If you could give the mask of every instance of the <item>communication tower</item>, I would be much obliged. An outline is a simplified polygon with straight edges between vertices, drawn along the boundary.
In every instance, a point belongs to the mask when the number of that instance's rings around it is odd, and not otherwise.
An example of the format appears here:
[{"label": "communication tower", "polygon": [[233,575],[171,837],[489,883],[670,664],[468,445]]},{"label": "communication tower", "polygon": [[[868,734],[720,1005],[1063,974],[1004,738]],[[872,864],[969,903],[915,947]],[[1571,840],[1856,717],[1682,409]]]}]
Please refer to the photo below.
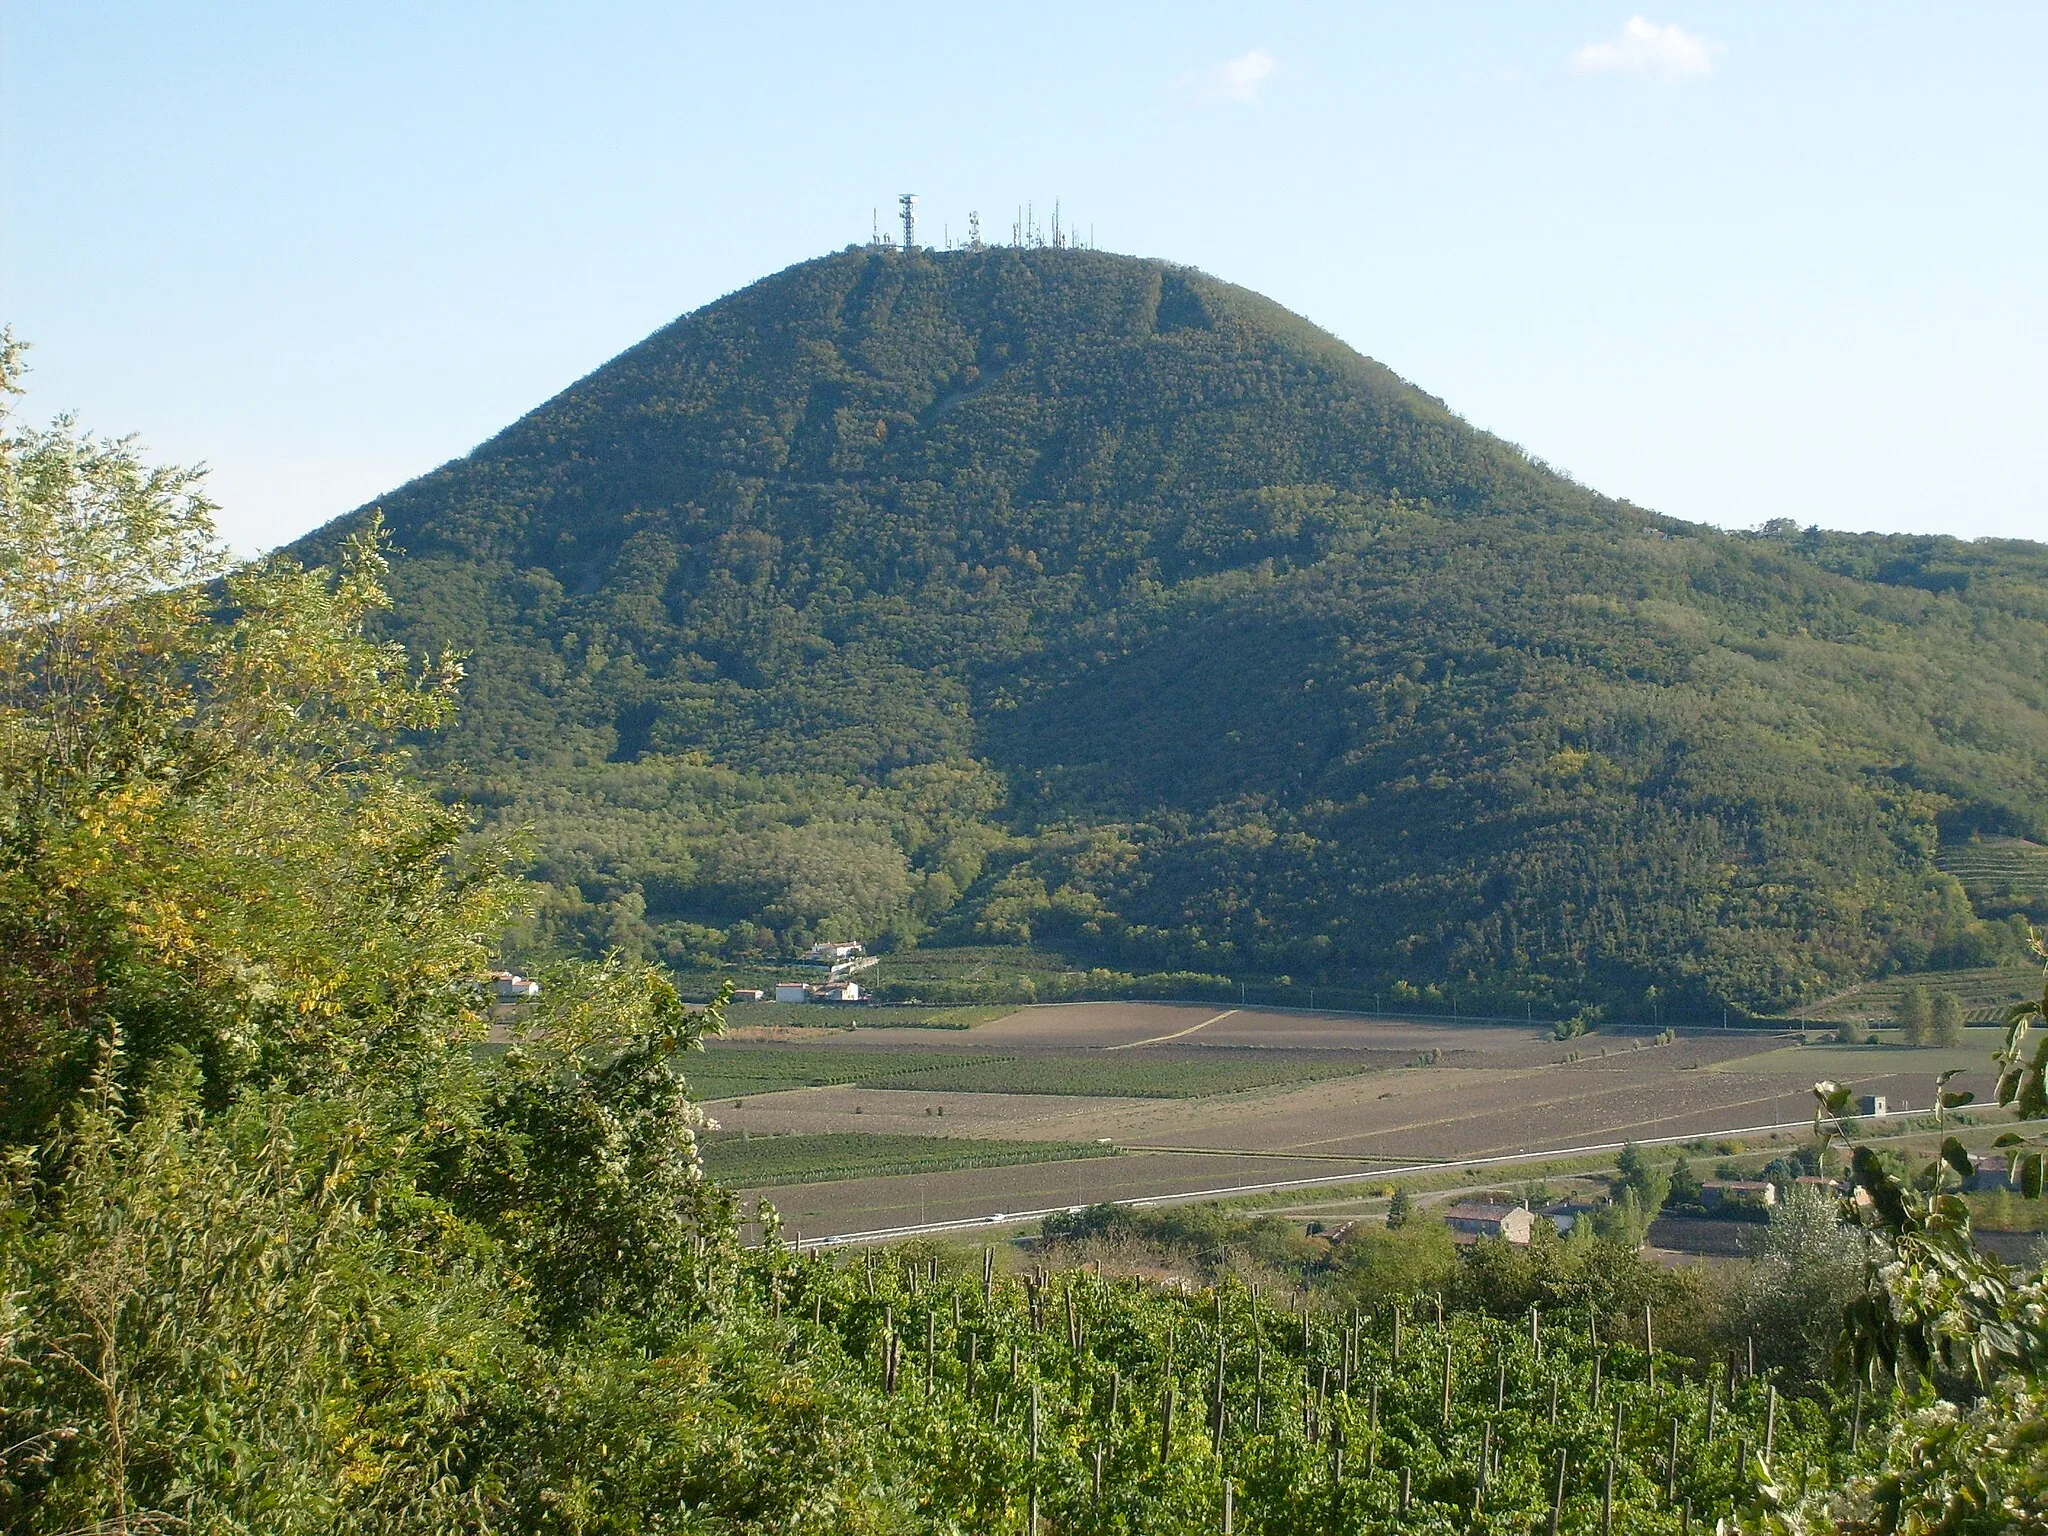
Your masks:
[{"label": "communication tower", "polygon": [[915,247],[915,209],[917,201],[917,195],[913,193],[903,193],[899,198],[903,236],[903,249],[907,253]]}]

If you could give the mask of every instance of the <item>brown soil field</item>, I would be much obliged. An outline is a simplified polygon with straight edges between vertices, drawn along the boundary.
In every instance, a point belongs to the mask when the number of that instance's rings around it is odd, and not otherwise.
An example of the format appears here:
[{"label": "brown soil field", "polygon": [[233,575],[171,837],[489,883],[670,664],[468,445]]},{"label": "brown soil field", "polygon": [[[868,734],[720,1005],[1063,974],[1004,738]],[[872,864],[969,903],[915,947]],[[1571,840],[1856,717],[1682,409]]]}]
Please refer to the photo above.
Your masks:
[{"label": "brown soil field", "polygon": [[[758,1134],[852,1131],[1048,1140],[1112,1140],[1128,1150],[1119,1158],[811,1185],[778,1200],[792,1226],[822,1234],[1356,1171],[1364,1179],[1376,1165],[1483,1157],[1661,1137],[1698,1136],[1803,1119],[1812,1112],[1811,1083],[1840,1070],[1826,1050],[1801,1051],[1772,1035],[1710,1032],[1660,1047],[1596,1035],[1561,1045],[1533,1028],[1135,1003],[1031,1007],[963,1035],[869,1029],[835,1038],[861,1049],[1001,1050],[1012,1054],[1158,1051],[1164,1056],[1197,1046],[1356,1052],[1369,1069],[1353,1076],[1178,1100],[827,1087],[779,1092],[711,1106],[723,1126]],[[1933,1094],[1926,1074],[1892,1072],[1856,1082],[1856,1088],[1924,1106]],[[1960,1084],[1987,1096],[1989,1060]],[[1432,1065],[1410,1064],[1428,1050],[1441,1053]],[[806,1031],[810,1049],[825,1042]]]}]

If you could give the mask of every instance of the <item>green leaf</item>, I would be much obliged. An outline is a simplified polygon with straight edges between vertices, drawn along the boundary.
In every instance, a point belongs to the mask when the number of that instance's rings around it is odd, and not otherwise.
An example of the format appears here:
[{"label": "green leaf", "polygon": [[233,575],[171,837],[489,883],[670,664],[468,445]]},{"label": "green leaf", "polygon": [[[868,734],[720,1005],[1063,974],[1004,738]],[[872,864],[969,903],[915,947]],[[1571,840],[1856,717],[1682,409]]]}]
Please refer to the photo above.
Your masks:
[{"label": "green leaf", "polygon": [[1941,1146],[1941,1158],[1962,1177],[1966,1179],[1974,1175],[1975,1169],[1968,1152],[1956,1138],[1948,1137]]}]

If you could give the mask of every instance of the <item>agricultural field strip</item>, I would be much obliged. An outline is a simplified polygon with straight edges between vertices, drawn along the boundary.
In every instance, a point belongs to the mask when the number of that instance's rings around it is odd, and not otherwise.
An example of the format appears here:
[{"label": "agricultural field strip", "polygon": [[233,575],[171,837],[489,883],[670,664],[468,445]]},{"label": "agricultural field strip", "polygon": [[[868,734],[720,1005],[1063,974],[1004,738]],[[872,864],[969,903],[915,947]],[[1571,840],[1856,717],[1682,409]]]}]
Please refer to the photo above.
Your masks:
[{"label": "agricultural field strip", "polygon": [[958,1093],[998,1093],[1068,1097],[1197,1098],[1342,1077],[1384,1069],[1385,1062],[1361,1059],[1361,1053],[1232,1050],[1230,1058],[1147,1057],[1103,1061],[1106,1052],[1006,1053],[996,1055],[955,1051],[858,1052],[850,1050],[747,1048],[712,1053],[688,1076],[699,1097],[708,1103],[810,1088],[858,1086],[871,1089]]},{"label": "agricultural field strip", "polygon": [[[1462,1077],[1455,1099],[1471,1113],[1445,1120],[1438,1108],[1444,1101],[1435,1091],[1403,1092],[1393,1105],[1359,1097],[1352,1086],[1358,1078],[1332,1079],[1203,1102],[1197,1116],[1177,1101],[1002,1098],[994,1095],[970,1105],[954,1104],[962,1120],[947,1127],[955,1134],[1057,1139],[1108,1134],[1127,1147],[1155,1141],[1185,1146],[1206,1142],[1209,1154],[1295,1152],[1375,1161],[1400,1154],[1358,1143],[1400,1141],[1409,1155],[1452,1157],[1521,1150],[1527,1141],[1500,1136],[1502,1127],[1526,1126],[1523,1136],[1563,1138],[1596,1126],[1601,1134],[1668,1128],[1679,1115],[1731,1115],[1759,1109],[1784,1113],[1787,1100],[1805,1100],[1810,1077],[1778,1094],[1757,1093],[1758,1079],[1663,1074],[1660,1080],[1609,1072],[1579,1083],[1578,1091],[1531,1098],[1529,1068],[1508,1068]],[[852,1103],[846,1101],[808,1113],[797,1094],[759,1104],[770,1117],[791,1116],[784,1131],[853,1130]],[[917,1095],[878,1092],[867,1104],[867,1115],[898,1116],[877,1100],[908,1099],[914,1109],[903,1128],[930,1129],[916,1118]],[[1379,1124],[1360,1124],[1350,1116],[1390,1114]],[[1410,1074],[1394,1074],[1381,1082],[1416,1081]],[[1475,1147],[1469,1133],[1477,1127],[1487,1132]],[[1006,1105],[994,1119],[983,1111]],[[871,1117],[864,1128],[883,1130]]]},{"label": "agricultural field strip", "polygon": [[1116,1146],[1074,1142],[1006,1142],[980,1139],[827,1133],[821,1135],[764,1137],[748,1141],[722,1136],[705,1144],[704,1161],[706,1173],[728,1185],[752,1188],[837,1181],[852,1178],[962,1171],[1115,1156]]},{"label": "agricultural field strip", "polygon": [[[900,1241],[910,1238],[1029,1222],[1080,1209],[1073,1206],[1055,1206],[1031,1211],[1007,1212],[799,1240],[806,1249]],[[1356,1183],[1362,1176],[1353,1172],[1140,1197],[1108,1203],[1139,1209],[1156,1206]],[[1617,1152],[1630,1143],[1624,1141],[1480,1157],[1441,1163],[1375,1169],[1368,1177],[1376,1179],[1410,1174],[1439,1173]],[[1797,1120],[1635,1140],[1638,1146],[1676,1145],[1699,1140],[1728,1139],[1811,1127],[1810,1117]],[[1926,1111],[1900,1111],[1864,1119],[1923,1117]]]},{"label": "agricultural field strip", "polygon": [[1447,1159],[1404,1152],[1391,1152],[1350,1156],[1340,1154],[1266,1150],[1256,1151],[1233,1147],[1207,1147],[1130,1142],[1118,1144],[1122,1150],[1133,1152],[1152,1152],[1219,1157],[1254,1157],[1301,1161],[1331,1162],[1349,1164],[1412,1161],[1435,1164],[1445,1163]]},{"label": "agricultural field strip", "polygon": [[[959,1065],[960,1053],[945,1051],[872,1051],[758,1047],[710,1051],[685,1074],[693,1088],[721,1085],[749,1094],[813,1087],[843,1086],[871,1080],[912,1076]],[[705,1091],[701,1096],[708,1100],[731,1098],[734,1093]],[[974,1058],[986,1062],[1005,1062],[1017,1059],[1012,1056]]]},{"label": "agricultural field strip", "polygon": [[[1292,1151],[1405,1133],[1435,1133],[1465,1125],[1495,1121],[1502,1115],[1501,1106],[1490,1104],[1463,1114],[1409,1120],[1404,1123],[1296,1143],[1286,1149]],[[1575,1108],[1589,1109],[1598,1099],[1620,1093],[1635,1093],[1647,1085],[1639,1081],[1603,1085],[1602,1091],[1557,1095],[1527,1100],[1515,1106],[1514,1113],[1526,1117],[1539,1111]],[[1733,1099],[1714,1106],[1717,1110],[1734,1111],[1768,1104],[1786,1095],[1788,1090]],[[1617,1131],[1666,1123],[1672,1116],[1666,1113],[1639,1120],[1615,1122],[1606,1128]]]},{"label": "agricultural field strip", "polygon": [[1230,1008],[1196,1024],[1174,1032],[1132,1042],[1106,1047],[1112,1051],[1121,1051],[1161,1044],[1193,1034],[1225,1019],[1235,1016],[1240,1010]]}]

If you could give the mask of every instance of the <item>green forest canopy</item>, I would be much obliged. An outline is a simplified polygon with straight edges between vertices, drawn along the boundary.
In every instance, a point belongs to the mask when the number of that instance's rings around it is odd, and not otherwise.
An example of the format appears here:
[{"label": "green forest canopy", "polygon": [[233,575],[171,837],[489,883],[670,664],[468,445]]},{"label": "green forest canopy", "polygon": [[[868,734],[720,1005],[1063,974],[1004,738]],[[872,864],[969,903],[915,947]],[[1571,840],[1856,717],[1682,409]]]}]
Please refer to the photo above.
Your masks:
[{"label": "green forest canopy", "polygon": [[[2017,918],[1979,913],[1935,856],[1975,836],[2048,837],[2048,549],[2031,543],[1696,527],[1601,496],[1464,422],[1441,403],[1262,297],[1169,263],[1074,250],[850,251],[795,266],[669,325],[467,455],[381,499],[398,547],[388,632],[417,649],[473,653],[461,716],[426,744],[445,789],[534,834],[532,871],[552,893],[523,941],[530,951],[618,949],[680,965],[786,952],[818,936],[1028,943],[1093,966],[1439,989],[1468,1003],[1651,1010],[1780,1009],[1878,973],[1993,962],[2018,954]],[[323,558],[358,513],[305,541]]]}]

